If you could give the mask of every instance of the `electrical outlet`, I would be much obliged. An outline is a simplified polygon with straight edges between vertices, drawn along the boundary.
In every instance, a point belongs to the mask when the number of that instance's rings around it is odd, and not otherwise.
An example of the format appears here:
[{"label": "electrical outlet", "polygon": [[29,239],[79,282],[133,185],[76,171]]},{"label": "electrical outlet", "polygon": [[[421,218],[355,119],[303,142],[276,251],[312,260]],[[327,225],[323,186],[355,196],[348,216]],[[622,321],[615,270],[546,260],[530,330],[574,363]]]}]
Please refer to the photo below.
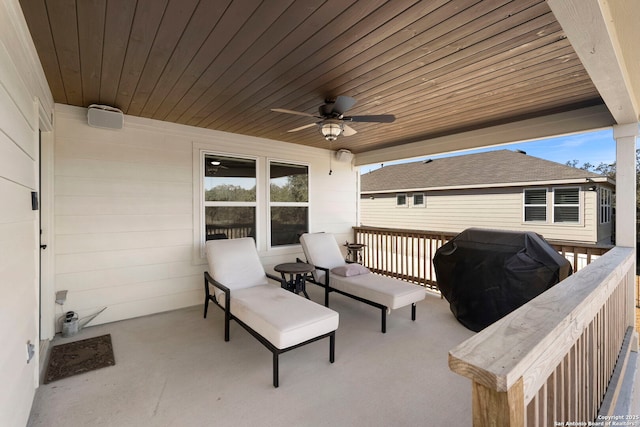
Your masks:
[{"label": "electrical outlet", "polygon": [[29,340],[27,343],[27,363],[29,363],[31,361],[35,354],[35,346]]}]

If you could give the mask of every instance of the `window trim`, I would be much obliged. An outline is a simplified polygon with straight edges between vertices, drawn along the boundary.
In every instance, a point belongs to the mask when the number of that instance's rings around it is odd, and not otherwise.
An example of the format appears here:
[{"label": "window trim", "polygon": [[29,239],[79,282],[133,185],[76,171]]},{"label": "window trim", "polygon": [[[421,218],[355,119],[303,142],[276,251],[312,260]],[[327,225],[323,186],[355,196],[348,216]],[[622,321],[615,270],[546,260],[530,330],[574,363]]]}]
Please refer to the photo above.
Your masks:
[{"label": "window trim", "polygon": [[[523,223],[529,224],[533,223],[544,224],[548,223],[548,213],[549,199],[548,201],[549,189],[546,187],[536,187],[532,188],[524,188],[522,195],[523,199],[522,200],[523,207],[522,214],[522,219]],[[534,220],[526,220],[526,207],[545,207],[545,217],[544,221],[542,220],[532,221]],[[544,190],[545,194],[545,204],[526,204],[526,191],[539,191]]]},{"label": "window trim", "polygon": [[[408,202],[407,193],[397,193],[395,198],[396,200],[395,207],[398,208],[407,208],[408,206]],[[404,203],[399,205],[398,200],[400,197],[404,197]]]},{"label": "window trim", "polygon": [[[310,228],[311,222],[311,165],[306,162],[298,162],[290,160],[284,160],[277,158],[267,158],[265,170],[266,204],[266,240],[268,250],[276,250],[300,246],[300,243],[285,245],[272,246],[271,207],[307,207],[307,220],[308,228]],[[271,202],[271,163],[282,163],[297,166],[303,166],[307,168],[307,202]]]},{"label": "window trim", "polygon": [[[578,186],[559,186],[552,189],[553,190],[551,203],[552,217],[552,224],[569,225],[578,225],[582,224],[583,213],[582,202],[582,188]],[[576,204],[555,204],[555,192],[560,189],[564,190],[571,189],[576,189],[578,192],[578,200]],[[574,222],[564,221],[562,222],[556,221],[556,217],[555,210],[556,207],[578,207],[578,220]]]},{"label": "window trim", "polygon": [[[203,145],[198,144],[193,147],[193,163],[197,163],[198,167],[193,167],[193,181],[198,183],[198,185],[193,185],[193,224],[197,224],[197,227],[193,227],[193,263],[202,263],[206,258],[206,252],[205,248],[206,240],[206,223],[205,207],[213,205],[206,205],[206,203],[213,203],[219,206],[254,206],[256,210],[255,239],[257,247],[260,247],[260,240],[262,225],[260,220],[262,199],[263,197],[259,190],[261,185],[260,180],[262,173],[262,166],[259,156],[246,155],[215,150]],[[255,161],[256,167],[256,202],[205,202],[204,197],[205,192],[204,183],[204,158],[208,155],[221,156]]]}]

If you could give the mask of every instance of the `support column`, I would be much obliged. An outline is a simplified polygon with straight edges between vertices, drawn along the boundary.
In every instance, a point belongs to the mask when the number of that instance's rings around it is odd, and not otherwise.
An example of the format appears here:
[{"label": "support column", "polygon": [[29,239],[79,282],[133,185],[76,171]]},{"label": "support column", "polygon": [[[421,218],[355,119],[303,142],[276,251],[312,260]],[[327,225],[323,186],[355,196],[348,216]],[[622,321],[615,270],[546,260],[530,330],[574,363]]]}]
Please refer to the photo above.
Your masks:
[{"label": "support column", "polygon": [[[616,125],[613,129],[613,135],[616,141],[616,245],[621,246],[636,248],[636,171],[636,139],[640,132],[639,123]],[[627,280],[632,280],[627,285],[628,295],[627,326],[635,327],[635,308],[636,300],[634,279],[636,272],[636,265],[634,256],[634,264]]]},{"label": "support column", "polygon": [[632,124],[616,125],[613,129],[613,135],[616,140],[616,245],[628,247],[636,247],[636,139],[639,134],[639,127],[637,122]]}]

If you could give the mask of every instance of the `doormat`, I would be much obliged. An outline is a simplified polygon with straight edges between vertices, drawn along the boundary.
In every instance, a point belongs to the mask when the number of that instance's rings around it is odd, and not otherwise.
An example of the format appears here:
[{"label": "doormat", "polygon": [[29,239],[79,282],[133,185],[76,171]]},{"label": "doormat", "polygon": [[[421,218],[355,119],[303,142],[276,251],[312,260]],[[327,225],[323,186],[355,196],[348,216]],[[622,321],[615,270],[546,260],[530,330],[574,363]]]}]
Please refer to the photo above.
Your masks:
[{"label": "doormat", "polygon": [[115,365],[115,361],[110,334],[82,340],[52,347],[50,356],[44,380],[45,384],[65,378],[105,367]]}]

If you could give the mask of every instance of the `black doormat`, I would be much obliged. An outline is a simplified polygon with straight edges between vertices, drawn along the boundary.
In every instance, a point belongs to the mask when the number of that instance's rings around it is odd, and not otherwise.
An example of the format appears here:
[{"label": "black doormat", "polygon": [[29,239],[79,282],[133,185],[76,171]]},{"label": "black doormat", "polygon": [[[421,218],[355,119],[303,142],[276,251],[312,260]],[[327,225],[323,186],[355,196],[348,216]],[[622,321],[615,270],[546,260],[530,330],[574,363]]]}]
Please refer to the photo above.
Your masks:
[{"label": "black doormat", "polygon": [[50,356],[44,380],[45,384],[64,378],[109,366],[115,365],[115,361],[110,334],[82,340],[52,347]]}]

